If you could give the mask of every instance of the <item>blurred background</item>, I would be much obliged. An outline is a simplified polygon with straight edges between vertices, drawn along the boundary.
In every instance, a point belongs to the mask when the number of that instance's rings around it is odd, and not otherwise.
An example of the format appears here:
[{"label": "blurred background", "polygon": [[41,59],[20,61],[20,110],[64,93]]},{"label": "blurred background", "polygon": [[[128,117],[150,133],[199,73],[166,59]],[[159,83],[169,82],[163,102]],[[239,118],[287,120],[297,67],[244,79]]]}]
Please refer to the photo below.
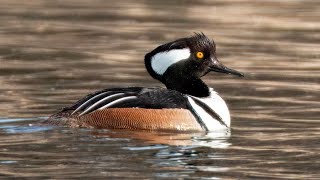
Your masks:
[{"label": "blurred background", "polygon": [[[229,148],[221,153],[227,157],[215,161],[214,168],[201,158],[186,162],[179,159],[190,166],[177,163],[178,173],[171,177],[226,177],[230,178],[241,177],[258,177],[319,178],[319,163],[314,160],[319,159],[320,63],[320,2],[309,0],[256,1],[238,0],[181,0],[177,1],[165,0],[114,1],[94,0],[56,0],[52,1],[36,0],[0,0],[0,118],[3,136],[0,138],[9,151],[14,140],[28,149],[28,145],[22,137],[27,136],[22,132],[27,131],[31,137],[27,140],[36,144],[43,141],[43,132],[30,133],[27,126],[21,130],[21,126],[29,123],[20,122],[21,118],[36,120],[48,116],[64,106],[68,106],[88,93],[104,88],[134,86],[163,86],[148,75],[143,63],[144,55],[159,45],[182,37],[191,36],[195,32],[203,32],[217,43],[217,55],[222,63],[245,74],[245,79],[217,73],[212,73],[203,78],[205,82],[216,90],[227,102],[231,111],[233,131],[231,137],[223,139]],[[152,164],[150,172],[144,176],[131,169],[136,166],[137,162],[128,165],[128,172],[136,172],[140,178],[161,177],[164,174],[153,174],[159,167],[156,160],[158,156],[151,153],[140,157],[154,159],[145,164],[145,168]],[[1,164],[7,175],[15,172],[10,166]],[[212,150],[195,148],[192,152],[213,152]],[[36,175],[26,170],[22,177]],[[84,169],[68,169],[76,174]],[[57,137],[63,133],[58,131],[51,137]],[[13,132],[15,136],[8,136],[7,132]],[[41,152],[46,152],[48,148],[42,147]],[[228,169],[218,168],[223,164]],[[57,178],[66,177],[58,173]],[[167,159],[173,156],[169,151]],[[209,155],[200,157],[210,159]],[[83,168],[89,168],[87,163]],[[14,153],[18,149],[11,149]],[[123,147],[122,140],[119,146]],[[77,138],[76,143],[81,144]],[[84,146],[89,142],[85,141]]]}]

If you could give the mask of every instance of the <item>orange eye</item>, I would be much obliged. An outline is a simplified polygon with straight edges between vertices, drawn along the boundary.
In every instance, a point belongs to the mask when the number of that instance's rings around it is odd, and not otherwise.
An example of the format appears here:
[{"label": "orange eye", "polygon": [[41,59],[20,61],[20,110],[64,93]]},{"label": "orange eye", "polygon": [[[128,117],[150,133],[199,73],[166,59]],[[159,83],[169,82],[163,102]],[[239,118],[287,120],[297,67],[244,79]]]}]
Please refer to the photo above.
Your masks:
[{"label": "orange eye", "polygon": [[198,59],[202,59],[204,56],[203,52],[198,52],[197,51],[196,56]]}]

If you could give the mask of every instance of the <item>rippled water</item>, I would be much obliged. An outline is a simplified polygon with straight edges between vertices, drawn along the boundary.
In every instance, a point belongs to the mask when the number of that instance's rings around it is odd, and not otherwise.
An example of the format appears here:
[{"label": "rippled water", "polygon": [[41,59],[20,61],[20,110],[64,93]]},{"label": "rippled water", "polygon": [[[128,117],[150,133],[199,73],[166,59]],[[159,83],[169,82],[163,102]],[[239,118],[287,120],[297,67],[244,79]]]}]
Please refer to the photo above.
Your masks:
[{"label": "rippled water", "polygon": [[[65,178],[93,178],[97,177],[114,178],[165,178],[242,179],[249,178],[320,179],[320,130],[319,126],[320,96],[320,22],[320,3],[316,1],[262,1],[254,2],[242,0],[218,1],[119,1],[115,2],[107,1],[42,1],[38,0],[26,1],[1,0],[0,15],[0,177]],[[113,130],[75,129],[47,126],[39,126],[38,122],[62,107],[71,104],[84,95],[98,89],[122,86],[158,86],[162,84],[150,78],[144,68],[143,60],[144,54],[158,45],[200,31],[213,38],[217,44],[218,57],[225,65],[246,73],[243,79],[226,75],[212,73],[203,79],[218,91],[228,103],[232,114],[232,129],[230,133],[178,133]]]}]

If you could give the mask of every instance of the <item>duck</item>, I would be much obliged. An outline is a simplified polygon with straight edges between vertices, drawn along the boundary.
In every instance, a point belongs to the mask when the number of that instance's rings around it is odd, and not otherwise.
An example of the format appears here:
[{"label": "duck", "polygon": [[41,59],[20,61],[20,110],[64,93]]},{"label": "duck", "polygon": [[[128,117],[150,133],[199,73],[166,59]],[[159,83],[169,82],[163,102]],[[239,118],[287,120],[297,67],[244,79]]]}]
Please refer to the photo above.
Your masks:
[{"label": "duck", "polygon": [[64,108],[47,118],[44,123],[55,125],[85,128],[110,129],[151,130],[197,131],[217,131],[230,129],[231,122],[230,113],[227,104],[217,92],[200,79],[210,72],[224,73],[242,77],[243,73],[229,68],[223,65],[218,59],[216,55],[216,45],[214,41],[202,33],[196,33],[191,36],[178,39],[161,45],[145,55],[144,60],[145,67],[150,76],[164,84],[166,87],[124,87],[104,89],[90,94],[79,100],[72,105]]}]

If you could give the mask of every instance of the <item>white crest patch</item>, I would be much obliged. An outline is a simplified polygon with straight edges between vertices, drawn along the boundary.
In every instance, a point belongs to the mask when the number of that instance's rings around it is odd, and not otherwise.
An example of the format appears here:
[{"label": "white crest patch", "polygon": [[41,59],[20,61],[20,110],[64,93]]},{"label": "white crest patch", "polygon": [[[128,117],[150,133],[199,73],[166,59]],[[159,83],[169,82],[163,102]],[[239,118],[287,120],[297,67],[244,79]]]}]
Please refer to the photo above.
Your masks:
[{"label": "white crest patch", "polygon": [[174,64],[179,61],[186,59],[190,57],[190,50],[189,48],[186,48],[182,49],[175,49],[168,51],[158,53],[154,55],[151,59],[151,66],[154,71],[159,75],[163,75],[168,68],[173,64]]},{"label": "white crest patch", "polygon": [[206,112],[203,108],[196,104],[192,98],[194,98],[204,103],[210,107],[210,109],[211,109],[221,117],[223,122],[229,127],[230,127],[230,114],[227,106],[224,100],[219,96],[217,92],[213,91],[214,90],[210,88],[210,96],[208,97],[203,98],[195,97],[194,96],[188,97],[188,100],[192,107],[195,112],[199,115],[201,119],[208,129],[209,131],[213,131],[222,129],[226,129],[227,127],[223,125],[217,120]]}]

